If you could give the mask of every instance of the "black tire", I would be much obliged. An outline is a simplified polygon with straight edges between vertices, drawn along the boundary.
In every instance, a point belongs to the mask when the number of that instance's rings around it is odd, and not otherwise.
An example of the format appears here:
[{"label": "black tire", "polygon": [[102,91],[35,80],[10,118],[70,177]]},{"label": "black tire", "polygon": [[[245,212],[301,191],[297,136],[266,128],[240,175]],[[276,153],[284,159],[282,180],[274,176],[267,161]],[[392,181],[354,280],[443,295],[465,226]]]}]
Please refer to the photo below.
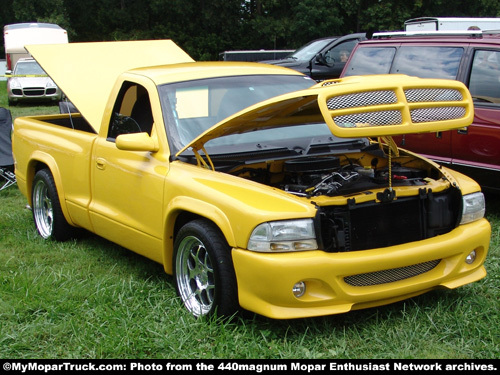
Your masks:
[{"label": "black tire", "polygon": [[41,237],[45,239],[52,239],[58,241],[63,241],[67,240],[73,236],[75,228],[66,221],[61,208],[56,186],[51,172],[47,169],[42,169],[36,173],[33,183],[32,192],[32,212],[36,228]]},{"label": "black tire", "polygon": [[228,318],[234,315],[239,309],[236,279],[229,246],[219,229],[209,221],[203,220],[195,220],[184,225],[179,232],[175,240],[173,257],[174,271],[174,276],[177,292],[185,306],[194,317],[213,316]]}]

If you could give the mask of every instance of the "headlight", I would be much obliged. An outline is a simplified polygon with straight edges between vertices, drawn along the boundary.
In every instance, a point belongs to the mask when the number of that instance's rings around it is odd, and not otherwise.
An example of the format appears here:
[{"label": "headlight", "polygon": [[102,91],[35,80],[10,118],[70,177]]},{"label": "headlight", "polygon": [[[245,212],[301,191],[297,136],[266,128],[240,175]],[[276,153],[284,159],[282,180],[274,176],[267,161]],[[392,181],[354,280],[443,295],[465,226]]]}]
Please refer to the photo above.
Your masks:
[{"label": "headlight", "polygon": [[484,196],[482,192],[474,193],[463,196],[463,205],[462,218],[460,224],[464,224],[472,222],[480,219],[484,217],[485,209],[485,201]]},{"label": "headlight", "polygon": [[294,251],[317,250],[317,243],[314,228],[314,224],[312,219],[297,219],[295,220],[288,220],[262,223],[255,228],[251,235],[247,246],[249,250],[261,252],[283,252]]},{"label": "headlight", "polygon": [[52,88],[56,87],[55,83],[51,80],[49,80],[46,84],[46,88]]},{"label": "headlight", "polygon": [[11,78],[9,82],[9,86],[12,88],[20,88],[21,86],[20,82],[16,79],[15,78]]}]

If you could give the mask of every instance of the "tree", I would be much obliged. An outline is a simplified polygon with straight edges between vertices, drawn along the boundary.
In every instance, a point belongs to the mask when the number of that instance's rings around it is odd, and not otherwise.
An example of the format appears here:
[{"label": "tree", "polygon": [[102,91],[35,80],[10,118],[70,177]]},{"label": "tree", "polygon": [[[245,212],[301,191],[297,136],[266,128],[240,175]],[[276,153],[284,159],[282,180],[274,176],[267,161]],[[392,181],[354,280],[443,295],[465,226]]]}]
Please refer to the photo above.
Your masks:
[{"label": "tree", "polygon": [[12,10],[14,14],[14,17],[17,22],[41,22],[58,24],[60,26],[66,29],[70,28],[69,20],[64,3],[64,0],[38,0],[34,2],[30,0],[12,0]]},{"label": "tree", "polygon": [[44,22],[55,23],[68,30],[70,42],[118,40],[155,39],[170,38],[197,60],[215,60],[223,50],[246,49],[283,49],[296,48],[315,38],[366,31],[401,30],[406,19],[424,16],[500,17],[500,2],[496,0],[477,0],[473,2],[462,0],[417,0],[413,2],[402,2],[398,0],[36,0],[0,0],[2,12],[0,18],[4,24],[20,22]]}]

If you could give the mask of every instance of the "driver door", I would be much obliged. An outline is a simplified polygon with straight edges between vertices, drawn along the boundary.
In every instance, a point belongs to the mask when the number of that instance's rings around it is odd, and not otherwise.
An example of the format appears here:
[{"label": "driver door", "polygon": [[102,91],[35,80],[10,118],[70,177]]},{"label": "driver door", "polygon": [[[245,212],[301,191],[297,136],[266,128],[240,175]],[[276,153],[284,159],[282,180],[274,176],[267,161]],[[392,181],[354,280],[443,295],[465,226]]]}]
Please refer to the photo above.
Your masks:
[{"label": "driver door", "polygon": [[168,164],[160,157],[161,153],[121,150],[116,147],[115,140],[121,134],[145,132],[154,137],[152,112],[148,92],[142,86],[125,82],[118,97],[108,130],[107,137],[99,137],[94,148],[92,171],[92,201],[90,209],[91,220],[96,233],[101,236],[157,261],[162,261],[161,240],[163,234],[162,203],[164,182],[167,172]]}]

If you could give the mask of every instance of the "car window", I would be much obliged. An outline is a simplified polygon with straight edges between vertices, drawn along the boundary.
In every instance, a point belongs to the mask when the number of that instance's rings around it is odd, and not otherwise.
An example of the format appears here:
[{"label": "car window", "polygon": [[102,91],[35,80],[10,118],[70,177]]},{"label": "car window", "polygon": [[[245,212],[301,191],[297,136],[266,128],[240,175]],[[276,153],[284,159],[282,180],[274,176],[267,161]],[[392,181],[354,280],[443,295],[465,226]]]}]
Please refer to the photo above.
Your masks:
[{"label": "car window", "polygon": [[349,57],[353,49],[358,42],[357,38],[356,40],[350,40],[337,45],[329,50],[325,54],[325,59],[328,64],[345,63]]},{"label": "car window", "polygon": [[403,46],[398,50],[390,73],[397,73],[426,78],[456,79],[459,67],[460,61],[463,55],[464,49],[460,47],[415,46]]},{"label": "car window", "polygon": [[42,75],[46,74],[37,62],[33,61],[29,61],[31,62],[20,62],[16,64],[14,72],[15,75]]},{"label": "car window", "polygon": [[153,123],[153,118],[149,96],[145,88],[132,82],[124,82],[116,101],[113,111],[107,137],[108,141],[114,141],[117,136],[121,134],[125,134],[145,132],[151,135]]},{"label": "car window", "polygon": [[333,38],[327,39],[316,40],[309,43],[295,51],[290,57],[300,61],[305,60],[309,60],[319,53],[323,48],[333,40],[336,40]]},{"label": "car window", "polygon": [[425,78],[433,78],[456,79],[461,59],[464,52],[464,48],[458,47],[416,46],[402,46],[396,51],[396,47],[375,47],[359,48],[355,53],[344,75],[346,76],[359,75],[396,73]]},{"label": "car window", "polygon": [[469,89],[475,103],[492,103],[500,105],[500,51],[476,50],[474,56],[469,83]]},{"label": "car window", "polygon": [[394,47],[369,47],[365,48],[358,48],[349,64],[348,68],[343,76],[345,76],[375,74],[388,74],[390,71],[392,63],[396,50]]}]

